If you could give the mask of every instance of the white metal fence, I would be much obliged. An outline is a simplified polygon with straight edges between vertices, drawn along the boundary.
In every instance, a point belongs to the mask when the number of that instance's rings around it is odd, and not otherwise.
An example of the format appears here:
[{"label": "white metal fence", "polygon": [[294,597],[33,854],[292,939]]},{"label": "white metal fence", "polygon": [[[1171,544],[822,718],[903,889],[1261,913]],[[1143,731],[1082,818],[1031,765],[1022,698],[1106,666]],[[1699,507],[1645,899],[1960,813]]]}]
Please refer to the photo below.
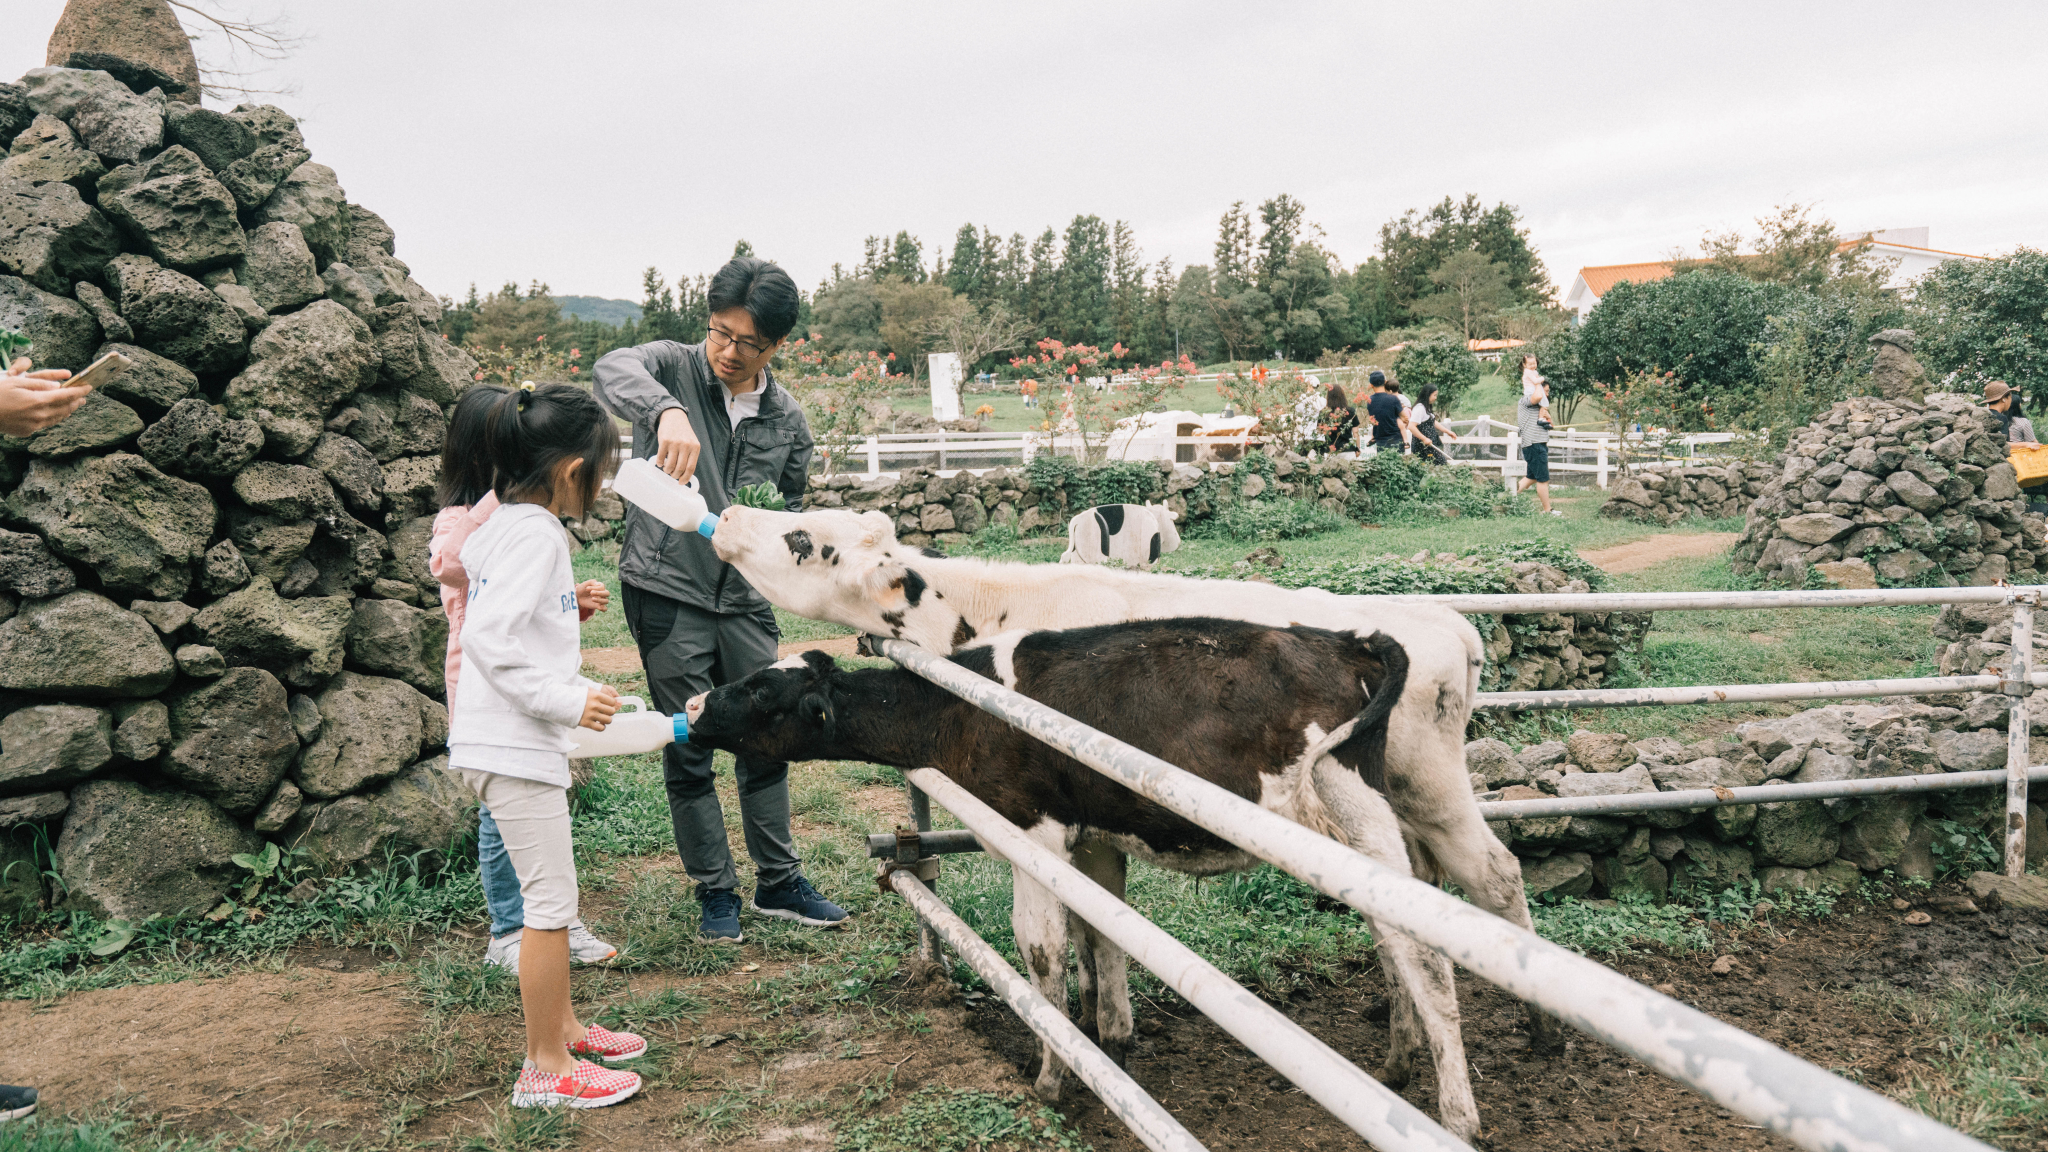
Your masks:
[{"label": "white metal fence", "polygon": [[[880,651],[899,664],[1165,808],[1355,908],[1386,930],[1402,932],[1478,975],[1803,1148],[1898,1151],[1984,1149],[1974,1140],[1443,892],[1391,869],[1157,758],[903,641],[880,641]],[[1383,1150],[1465,1148],[1408,1103],[1215,971],[935,769],[909,772],[917,830],[871,840],[870,854],[885,856],[884,877],[1056,1052],[1080,1054],[1069,1063],[1149,1149],[1188,1148],[1193,1139],[1123,1072],[1090,1056],[1062,1016],[938,902],[917,877],[935,880],[938,854],[991,846],[1049,889],[1074,913],[1108,936],[1359,1134]],[[928,837],[927,793],[949,808],[972,834],[940,833]],[[2024,697],[2015,714],[2024,733]]]}]

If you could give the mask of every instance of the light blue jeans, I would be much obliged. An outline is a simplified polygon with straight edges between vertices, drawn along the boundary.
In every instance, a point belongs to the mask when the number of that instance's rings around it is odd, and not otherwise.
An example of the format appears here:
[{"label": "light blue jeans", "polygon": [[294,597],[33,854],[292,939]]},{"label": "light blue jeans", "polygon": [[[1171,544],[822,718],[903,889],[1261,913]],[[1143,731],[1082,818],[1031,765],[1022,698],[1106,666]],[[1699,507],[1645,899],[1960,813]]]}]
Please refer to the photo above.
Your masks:
[{"label": "light blue jeans", "polygon": [[495,939],[524,928],[524,909],[519,880],[496,823],[488,809],[479,806],[478,850],[481,880],[487,907],[491,920],[491,936]]}]

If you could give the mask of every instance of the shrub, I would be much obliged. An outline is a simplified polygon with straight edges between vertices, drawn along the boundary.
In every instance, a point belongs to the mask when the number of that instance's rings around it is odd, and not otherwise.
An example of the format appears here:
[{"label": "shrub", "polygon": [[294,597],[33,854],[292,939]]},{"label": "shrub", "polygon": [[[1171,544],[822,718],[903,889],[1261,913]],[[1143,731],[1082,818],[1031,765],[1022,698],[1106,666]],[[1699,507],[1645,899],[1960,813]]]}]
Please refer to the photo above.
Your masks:
[{"label": "shrub", "polygon": [[1684,430],[1704,430],[1710,426],[1714,404],[1739,407],[1756,392],[1759,384],[1759,348],[1766,343],[1768,316],[1784,310],[1800,292],[1780,285],[1766,284],[1718,271],[1686,271],[1651,283],[1616,283],[1588,316],[1578,335],[1579,359],[1589,379],[1606,385],[1618,384],[1632,371],[1675,371],[1689,402],[1682,412]]},{"label": "shrub", "polygon": [[1476,518],[1529,514],[1528,502],[1518,497],[1511,498],[1493,482],[1471,469],[1430,465],[1418,456],[1383,453],[1361,461],[1360,482],[1353,487],[1345,510],[1354,520],[1391,519],[1439,515],[1447,508],[1455,508],[1460,515]]},{"label": "shrub", "polygon": [[1464,339],[1451,333],[1414,341],[1399,353],[1393,365],[1399,383],[1404,393],[1412,398],[1419,395],[1423,387],[1434,384],[1439,390],[1437,411],[1444,416],[1451,413],[1460,397],[1476,384],[1482,374],[1479,361],[1469,350]]},{"label": "shrub", "polygon": [[2009,255],[1990,261],[1951,260],[1928,272],[1917,284],[1915,325],[1921,338],[1920,353],[1933,372],[1958,374],[1958,388],[1974,389],[1990,379],[2001,379],[2023,392],[2031,406],[2048,402],[2048,252],[2021,247]]},{"label": "shrub", "polygon": [[1308,500],[1243,501],[1226,507],[1206,520],[1199,522],[1184,534],[1196,538],[1220,538],[1247,541],[1267,541],[1299,538],[1337,530],[1348,525],[1343,516]]}]

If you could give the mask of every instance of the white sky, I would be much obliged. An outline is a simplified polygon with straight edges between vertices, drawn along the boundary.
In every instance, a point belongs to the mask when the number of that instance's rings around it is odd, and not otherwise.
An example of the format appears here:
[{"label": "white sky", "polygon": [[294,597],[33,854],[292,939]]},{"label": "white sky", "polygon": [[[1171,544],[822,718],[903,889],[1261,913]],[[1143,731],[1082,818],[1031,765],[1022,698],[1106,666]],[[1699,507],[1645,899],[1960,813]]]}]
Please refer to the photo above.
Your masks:
[{"label": "white sky", "polygon": [[[743,236],[811,288],[835,261],[856,264],[863,235],[909,229],[933,254],[965,220],[1029,236],[1083,212],[1131,222],[1149,260],[1208,261],[1217,219],[1231,201],[1295,194],[1347,264],[1372,255],[1382,221],[1450,194],[1518,204],[1561,294],[1580,265],[1657,259],[1713,230],[1742,227],[1780,201],[1813,201],[1838,224],[1858,228],[1930,225],[1932,247],[1986,254],[2048,244],[2047,5],[2016,3],[1466,3],[1056,4],[769,3],[679,4],[656,0],[331,0],[290,6],[306,45],[259,80],[298,88],[275,101],[301,118],[315,160],[336,168],[350,197],[386,216],[417,279],[439,294],[539,278],[559,292],[638,299],[640,271],[710,272]],[[9,0],[0,78],[36,67],[63,0]],[[268,14],[245,0],[220,0],[231,13]]]}]

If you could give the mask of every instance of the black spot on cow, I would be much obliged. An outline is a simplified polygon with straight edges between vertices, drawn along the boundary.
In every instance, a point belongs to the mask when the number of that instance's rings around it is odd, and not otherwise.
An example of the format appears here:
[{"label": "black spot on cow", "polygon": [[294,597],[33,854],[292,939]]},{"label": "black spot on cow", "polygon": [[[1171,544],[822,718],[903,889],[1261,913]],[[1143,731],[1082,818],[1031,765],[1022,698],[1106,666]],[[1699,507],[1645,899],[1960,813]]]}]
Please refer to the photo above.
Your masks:
[{"label": "black spot on cow", "polygon": [[784,534],[782,538],[791,554],[795,556],[799,565],[813,556],[814,548],[813,539],[807,531],[796,530]]},{"label": "black spot on cow", "polygon": [[1101,505],[1095,509],[1096,515],[1102,522],[1107,533],[1112,536],[1122,530],[1125,518],[1125,507],[1121,504]]},{"label": "black spot on cow", "polygon": [[926,546],[919,549],[921,555],[927,558],[945,559],[949,557],[945,552]]},{"label": "black spot on cow", "polygon": [[829,544],[822,547],[819,554],[823,558],[829,560],[834,559],[836,551],[835,547]]},{"label": "black spot on cow", "polygon": [[1161,535],[1156,532],[1150,537],[1148,562],[1156,562],[1161,554]]},{"label": "black spot on cow", "polygon": [[1007,619],[1007,612],[1005,611],[999,615],[997,626],[1000,629]]},{"label": "black spot on cow", "polygon": [[906,569],[904,575],[891,583],[891,587],[900,588],[904,591],[908,605],[912,607],[918,606],[928,585],[922,576],[914,570]]},{"label": "black spot on cow", "polygon": [[892,636],[900,638],[904,621],[904,612],[884,612],[880,615],[884,623],[890,625]]},{"label": "black spot on cow", "polygon": [[963,618],[957,622],[952,639],[953,646],[956,648],[965,646],[977,637],[977,631]]},{"label": "black spot on cow", "polygon": [[1106,559],[1110,552],[1111,530],[1106,519],[1100,509],[1091,510],[1099,535],[1099,549],[1102,556]]}]

